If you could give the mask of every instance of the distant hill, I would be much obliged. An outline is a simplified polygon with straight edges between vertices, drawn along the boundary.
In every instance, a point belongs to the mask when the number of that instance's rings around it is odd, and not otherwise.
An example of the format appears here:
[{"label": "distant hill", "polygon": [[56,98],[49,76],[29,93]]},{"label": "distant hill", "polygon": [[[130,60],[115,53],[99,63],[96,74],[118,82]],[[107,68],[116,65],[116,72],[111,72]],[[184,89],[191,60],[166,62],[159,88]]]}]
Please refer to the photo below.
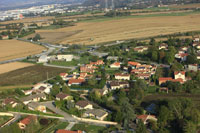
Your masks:
[{"label": "distant hill", "polygon": [[36,6],[50,4],[68,4],[81,3],[85,0],[0,0],[0,10],[12,9],[19,8],[23,8],[27,7]]},{"label": "distant hill", "polygon": [[[200,3],[200,1],[198,0],[114,0],[114,3],[115,7],[119,7],[130,6],[138,8],[141,8],[150,6],[154,6],[162,4],[166,5],[171,4],[180,4],[185,3],[183,4],[196,3]],[[104,8],[105,6],[105,0],[85,0],[83,3],[83,5],[88,6],[94,6],[92,5],[100,4],[100,6]],[[107,0],[108,2],[108,6],[109,8],[112,4],[112,0]]]}]

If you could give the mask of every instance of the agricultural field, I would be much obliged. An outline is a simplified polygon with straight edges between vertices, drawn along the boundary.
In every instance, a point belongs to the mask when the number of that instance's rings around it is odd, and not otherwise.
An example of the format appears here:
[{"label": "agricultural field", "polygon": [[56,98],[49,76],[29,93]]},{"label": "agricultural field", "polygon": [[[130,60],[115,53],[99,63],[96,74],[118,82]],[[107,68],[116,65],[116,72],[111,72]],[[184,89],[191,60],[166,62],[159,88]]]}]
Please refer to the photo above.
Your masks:
[{"label": "agricultural field", "polygon": [[59,75],[59,73],[65,72],[69,71],[66,69],[58,68],[42,66],[43,65],[33,65],[35,66],[31,66],[19,69],[9,72],[1,74],[0,75],[0,86],[16,86],[27,85],[31,85],[47,79],[47,77],[49,78],[53,77],[57,75]]},{"label": "agricultural field", "polygon": [[85,45],[96,44],[114,41],[118,40],[122,40],[144,38],[160,35],[172,34],[172,33],[192,31],[200,30],[200,16],[199,12],[182,12],[180,13],[161,14],[143,15],[139,15],[124,17],[106,18],[91,20],[86,21],[77,23],[76,26],[69,27],[53,30],[39,30],[35,32],[39,33],[44,38],[43,42],[49,42],[65,44],[81,44]]},{"label": "agricultural field", "polygon": [[36,45],[31,43],[15,40],[0,40],[0,61],[3,61],[17,58],[24,57],[31,55],[37,54],[43,52],[41,51],[47,49],[42,46]]},{"label": "agricultural field", "polygon": [[12,71],[23,68],[35,65],[33,64],[28,63],[16,62],[12,62],[14,63],[10,63],[2,64],[0,66],[0,74],[6,73]]}]

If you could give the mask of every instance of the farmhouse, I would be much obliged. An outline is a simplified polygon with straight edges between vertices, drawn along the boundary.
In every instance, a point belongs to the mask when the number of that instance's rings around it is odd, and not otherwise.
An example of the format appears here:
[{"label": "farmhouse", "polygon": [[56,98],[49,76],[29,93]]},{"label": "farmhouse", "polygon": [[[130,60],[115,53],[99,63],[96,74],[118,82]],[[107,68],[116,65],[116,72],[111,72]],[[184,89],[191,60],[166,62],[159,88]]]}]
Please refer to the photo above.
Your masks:
[{"label": "farmhouse", "polygon": [[112,64],[111,63],[110,68],[120,68],[120,63],[118,62],[116,62]]},{"label": "farmhouse", "polygon": [[116,75],[115,73],[115,79],[120,80],[130,80],[130,74],[117,73]]},{"label": "farmhouse", "polygon": [[70,79],[68,82],[68,86],[75,85],[80,85],[84,82],[86,81],[83,79]]},{"label": "farmhouse", "polygon": [[17,102],[15,99],[11,98],[7,98],[3,100],[2,104],[3,106],[10,105],[11,105],[12,108],[16,107],[18,103]]},{"label": "farmhouse", "polygon": [[28,102],[28,107],[30,110],[39,111],[45,113],[46,113],[46,107],[43,105],[41,105],[37,102],[30,102],[29,104]]},{"label": "farmhouse", "polygon": [[68,94],[66,94],[61,92],[56,95],[56,100],[60,101],[61,100],[71,100],[72,98],[73,97]]},{"label": "farmhouse", "polygon": [[57,55],[56,59],[57,58],[59,60],[72,61],[72,59],[75,57],[72,55]]},{"label": "farmhouse", "polygon": [[137,124],[139,120],[143,120],[142,121],[145,125],[148,124],[149,120],[156,121],[157,121],[157,118],[153,115],[138,115],[136,118],[136,122]]},{"label": "farmhouse", "polygon": [[86,101],[78,101],[75,106],[76,108],[80,110],[83,109],[93,109],[93,105]]},{"label": "farmhouse", "polygon": [[37,102],[41,100],[41,99],[46,100],[46,95],[43,93],[38,93],[40,94],[30,95],[31,96],[21,98],[20,101],[21,101],[26,105],[31,102]]},{"label": "farmhouse", "polygon": [[33,122],[36,122],[37,121],[37,117],[35,116],[28,116],[22,120],[18,123],[18,125],[20,129],[24,129],[30,124]]},{"label": "farmhouse", "polygon": [[88,109],[84,112],[83,116],[86,117],[94,117],[99,120],[103,120],[107,117],[108,113],[106,111],[99,109]]}]

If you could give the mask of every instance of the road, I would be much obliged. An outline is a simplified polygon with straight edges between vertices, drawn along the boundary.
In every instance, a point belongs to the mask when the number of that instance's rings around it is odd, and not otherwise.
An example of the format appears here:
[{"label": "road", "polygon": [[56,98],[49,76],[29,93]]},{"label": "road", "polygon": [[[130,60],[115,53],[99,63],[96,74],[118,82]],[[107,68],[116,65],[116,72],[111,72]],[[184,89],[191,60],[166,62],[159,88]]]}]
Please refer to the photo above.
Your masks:
[{"label": "road", "polygon": [[50,101],[46,102],[42,102],[41,104],[45,106],[49,109],[56,113],[57,114],[64,116],[64,119],[69,122],[76,122],[76,119],[72,117],[72,116],[65,112],[55,107],[53,104],[54,101]]}]

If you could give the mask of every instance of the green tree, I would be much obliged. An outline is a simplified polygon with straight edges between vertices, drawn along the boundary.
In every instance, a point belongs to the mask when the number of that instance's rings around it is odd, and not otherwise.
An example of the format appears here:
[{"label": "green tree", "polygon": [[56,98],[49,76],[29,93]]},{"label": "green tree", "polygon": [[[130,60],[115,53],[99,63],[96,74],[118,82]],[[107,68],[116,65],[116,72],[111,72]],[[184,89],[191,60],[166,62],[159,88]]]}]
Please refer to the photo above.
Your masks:
[{"label": "green tree", "polygon": [[160,111],[159,109],[158,123],[160,128],[164,128],[168,123],[168,122],[170,119],[171,115],[172,115],[170,110],[165,106],[161,106]]},{"label": "green tree", "polygon": [[40,34],[37,34],[33,37],[33,41],[37,41],[41,39],[41,38]]},{"label": "green tree", "polygon": [[124,98],[122,102],[121,111],[122,113],[123,111],[122,115],[123,127],[127,129],[129,128],[129,123],[135,119],[136,118],[134,110],[132,106],[129,102],[128,98]]},{"label": "green tree", "polygon": [[139,120],[137,125],[136,132],[137,133],[147,133],[147,131],[146,127],[142,121],[143,120]]},{"label": "green tree", "polygon": [[184,127],[183,131],[184,129],[184,133],[197,133],[197,129],[195,124],[194,123],[190,121],[186,121]]},{"label": "green tree", "polygon": [[153,51],[151,57],[153,61],[157,61],[158,59],[158,55],[157,51]]},{"label": "green tree", "polygon": [[62,92],[68,94],[70,94],[70,88],[68,86],[64,85],[62,88]]}]

